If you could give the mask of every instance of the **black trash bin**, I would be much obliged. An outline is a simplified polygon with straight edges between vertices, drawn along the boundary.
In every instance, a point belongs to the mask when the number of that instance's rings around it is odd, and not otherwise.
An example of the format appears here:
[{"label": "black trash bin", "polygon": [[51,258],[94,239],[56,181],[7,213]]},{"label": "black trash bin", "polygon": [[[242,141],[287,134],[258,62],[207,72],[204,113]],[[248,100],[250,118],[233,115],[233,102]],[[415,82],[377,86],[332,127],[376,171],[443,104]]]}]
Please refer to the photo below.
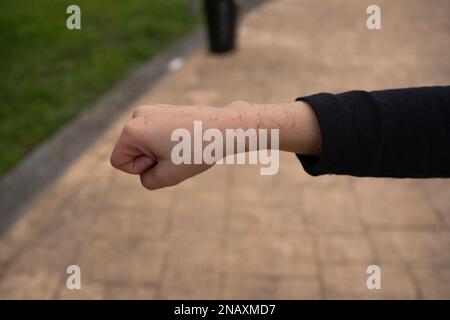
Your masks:
[{"label": "black trash bin", "polygon": [[210,51],[216,53],[225,53],[234,50],[236,38],[237,19],[238,9],[234,0],[205,0],[205,8],[207,19]]}]

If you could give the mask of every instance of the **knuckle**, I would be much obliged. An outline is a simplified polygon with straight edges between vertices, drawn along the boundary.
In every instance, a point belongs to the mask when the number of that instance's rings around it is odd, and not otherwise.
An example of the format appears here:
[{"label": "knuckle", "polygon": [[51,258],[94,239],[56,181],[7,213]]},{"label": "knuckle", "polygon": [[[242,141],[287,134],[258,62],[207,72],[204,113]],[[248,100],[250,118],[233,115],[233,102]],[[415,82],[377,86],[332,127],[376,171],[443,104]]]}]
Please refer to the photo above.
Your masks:
[{"label": "knuckle", "polygon": [[119,164],[118,161],[118,154],[119,142],[117,142],[113,149],[109,159],[110,163],[112,167],[118,169]]},{"label": "knuckle", "polygon": [[133,118],[138,117],[143,114],[147,106],[142,105],[137,107],[136,107],[133,112]]},{"label": "knuckle", "polygon": [[128,122],[127,122],[123,128],[123,134],[126,135],[130,134],[133,130],[133,125],[131,121],[130,121]]},{"label": "knuckle", "polygon": [[130,136],[134,135],[136,130],[137,130],[138,126],[138,121],[135,119],[131,119],[133,120],[129,120],[125,125],[123,129],[123,134],[126,136]]},{"label": "knuckle", "polygon": [[120,150],[119,150],[117,145],[116,145],[110,157],[110,163],[113,168],[120,169],[119,156]]},{"label": "knuckle", "polygon": [[115,159],[114,154],[112,154],[110,158],[110,163],[112,167],[117,168],[117,163]]}]

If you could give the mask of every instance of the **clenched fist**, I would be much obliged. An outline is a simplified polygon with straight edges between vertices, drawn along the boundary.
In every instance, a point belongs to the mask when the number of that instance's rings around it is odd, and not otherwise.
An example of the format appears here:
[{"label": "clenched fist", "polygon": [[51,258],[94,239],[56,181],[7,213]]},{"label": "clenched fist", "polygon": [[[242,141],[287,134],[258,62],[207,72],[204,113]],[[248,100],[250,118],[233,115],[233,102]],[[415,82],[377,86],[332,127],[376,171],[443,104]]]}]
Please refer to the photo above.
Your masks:
[{"label": "clenched fist", "polygon": [[111,164],[116,168],[131,174],[140,175],[142,185],[151,190],[174,185],[188,178],[208,169],[211,165],[201,164],[174,164],[171,158],[171,151],[176,142],[171,141],[171,136],[174,130],[181,128],[191,129],[195,120],[202,120],[204,124],[213,126],[217,122],[220,109],[208,107],[179,107],[163,105],[141,106],[134,111],[132,119],[125,125],[111,156]]}]

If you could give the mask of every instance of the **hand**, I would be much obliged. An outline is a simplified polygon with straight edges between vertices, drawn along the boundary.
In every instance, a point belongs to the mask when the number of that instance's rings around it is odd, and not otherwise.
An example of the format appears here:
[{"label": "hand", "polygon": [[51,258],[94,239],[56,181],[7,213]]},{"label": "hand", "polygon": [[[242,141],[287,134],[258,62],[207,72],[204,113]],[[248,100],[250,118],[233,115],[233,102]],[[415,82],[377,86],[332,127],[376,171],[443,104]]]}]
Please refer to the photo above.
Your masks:
[{"label": "hand", "polygon": [[171,141],[171,134],[175,129],[180,128],[192,129],[194,120],[202,120],[204,125],[214,126],[219,118],[220,109],[208,107],[179,107],[162,105],[142,106],[134,110],[133,117],[125,126],[111,155],[111,162],[112,166],[127,173],[139,175],[143,186],[150,190],[171,186],[206,170],[213,165],[203,164],[183,164],[177,165],[172,162],[171,157],[172,146],[177,143]]}]

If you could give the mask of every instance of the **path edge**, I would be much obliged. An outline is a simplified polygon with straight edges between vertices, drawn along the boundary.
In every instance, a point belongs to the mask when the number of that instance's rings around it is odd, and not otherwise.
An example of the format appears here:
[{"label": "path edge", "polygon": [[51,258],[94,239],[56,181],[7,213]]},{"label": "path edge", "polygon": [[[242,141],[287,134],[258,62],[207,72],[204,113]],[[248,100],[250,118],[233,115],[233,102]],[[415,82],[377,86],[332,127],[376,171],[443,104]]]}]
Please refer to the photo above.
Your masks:
[{"label": "path edge", "polygon": [[[58,131],[38,146],[20,162],[2,177],[0,181],[0,236],[4,234],[31,205],[36,197],[50,188],[57,179],[91,146],[96,142],[121,115],[128,111],[129,107],[169,72],[168,66],[169,62],[176,58],[186,58],[202,49],[206,51],[206,29],[201,27],[178,40],[151,59],[141,65],[103,95],[89,108],[67,123]],[[269,0],[248,0],[240,7],[241,15],[248,13],[252,9]]]}]

